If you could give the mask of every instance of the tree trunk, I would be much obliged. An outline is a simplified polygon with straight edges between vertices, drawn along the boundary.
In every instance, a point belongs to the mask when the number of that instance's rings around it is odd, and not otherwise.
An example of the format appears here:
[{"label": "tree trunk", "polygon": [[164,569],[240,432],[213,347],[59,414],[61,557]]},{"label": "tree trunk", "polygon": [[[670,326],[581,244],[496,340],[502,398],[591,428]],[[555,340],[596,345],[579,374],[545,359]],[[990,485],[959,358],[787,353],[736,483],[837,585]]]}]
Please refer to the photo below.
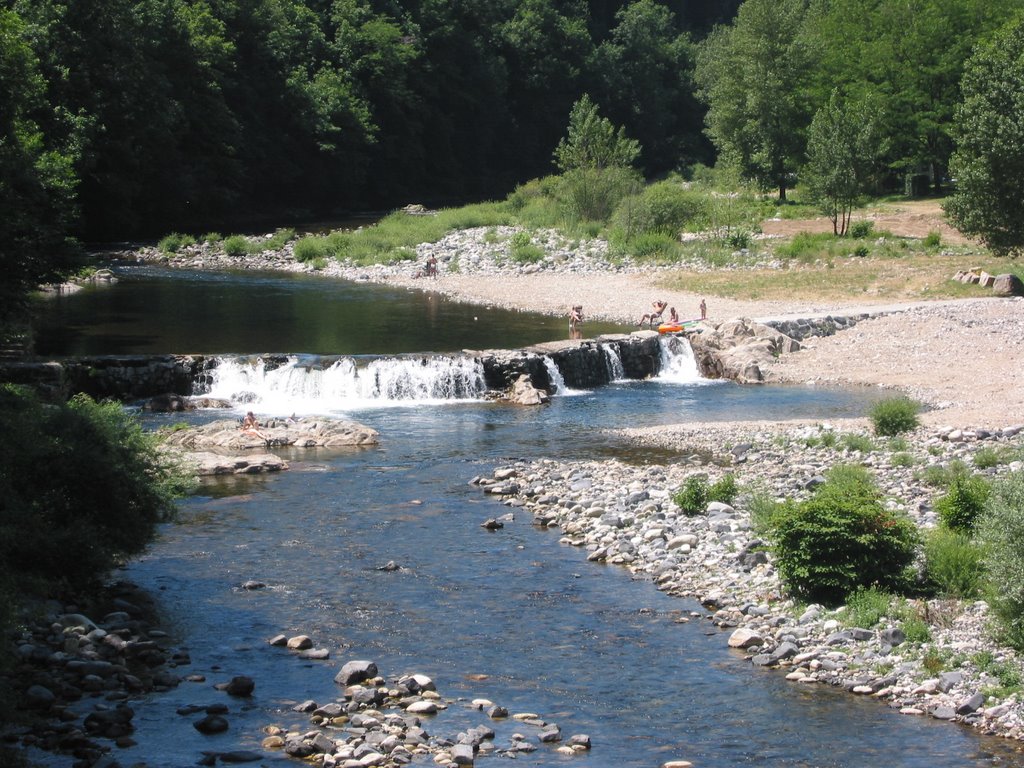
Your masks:
[{"label": "tree trunk", "polygon": [[786,197],[786,185],[784,181],[779,182],[779,202],[785,202],[787,198]]}]

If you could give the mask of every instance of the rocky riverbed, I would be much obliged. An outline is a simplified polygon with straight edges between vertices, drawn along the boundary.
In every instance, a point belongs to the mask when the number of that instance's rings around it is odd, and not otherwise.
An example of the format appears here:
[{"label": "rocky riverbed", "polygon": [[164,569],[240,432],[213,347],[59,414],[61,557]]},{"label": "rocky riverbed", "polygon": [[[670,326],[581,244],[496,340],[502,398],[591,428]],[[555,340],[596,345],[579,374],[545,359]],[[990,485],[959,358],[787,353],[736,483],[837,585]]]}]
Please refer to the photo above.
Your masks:
[{"label": "rocky riverbed", "polygon": [[[820,605],[800,605],[788,598],[751,519],[750,504],[755,493],[772,498],[805,499],[832,465],[849,462],[868,468],[879,483],[889,508],[906,514],[924,530],[937,524],[933,501],[940,492],[926,484],[927,467],[947,467],[957,460],[991,478],[1024,470],[1024,427],[1015,424],[999,430],[921,429],[892,448],[845,423],[840,431],[832,425],[731,425],[692,425],[638,438],[662,446],[670,443],[681,453],[678,463],[638,466],[612,461],[543,461],[515,463],[474,481],[483,492],[531,514],[537,527],[559,531],[564,545],[580,548],[587,560],[622,566],[652,579],[660,589],[675,596],[696,598],[707,610],[706,620],[722,629],[722,640],[756,665],[777,668],[796,684],[828,684],[877,699],[904,713],[962,722],[988,733],[1024,740],[1024,699],[1002,683],[1022,677],[1019,655],[993,641],[985,601],[909,600],[898,604],[876,626],[860,627],[851,622],[847,609],[829,610]],[[712,502],[703,515],[685,516],[671,498],[689,477],[700,474],[713,481],[732,472],[742,489],[735,506]],[[911,616],[927,624],[929,639],[908,639],[902,625]],[[1006,457],[1006,462],[980,470],[974,460],[983,449]]]}]

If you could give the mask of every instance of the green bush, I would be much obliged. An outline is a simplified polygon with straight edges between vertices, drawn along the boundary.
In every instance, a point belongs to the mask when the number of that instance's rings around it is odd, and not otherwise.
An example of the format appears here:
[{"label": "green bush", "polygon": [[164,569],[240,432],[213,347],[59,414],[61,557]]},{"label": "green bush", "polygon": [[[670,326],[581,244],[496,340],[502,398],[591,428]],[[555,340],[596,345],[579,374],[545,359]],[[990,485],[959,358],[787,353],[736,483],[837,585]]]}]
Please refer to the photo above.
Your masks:
[{"label": "green bush", "polygon": [[931,230],[923,240],[923,245],[927,248],[938,248],[941,244],[941,233],[935,230]]},{"label": "green bush", "polygon": [[663,181],[648,185],[640,194],[627,196],[616,207],[613,217],[613,224],[624,231],[628,240],[640,235],[660,234],[676,240],[680,232],[687,228],[698,230],[708,228],[708,208],[706,196],[686,189],[679,182]]},{"label": "green bush", "polygon": [[702,476],[690,476],[682,487],[672,496],[673,500],[685,515],[692,516],[703,514],[706,510],[709,499],[709,488],[706,478]]},{"label": "green bush", "polygon": [[561,176],[557,190],[557,198],[565,216],[571,221],[594,221],[607,222],[621,200],[640,188],[641,182],[639,175],[631,169],[618,167],[600,169],[590,168],[579,168],[568,171]]},{"label": "green bush", "polygon": [[862,588],[854,590],[846,599],[847,609],[844,618],[844,622],[847,626],[864,628],[869,629],[877,625],[882,618],[888,615],[890,605],[894,598],[893,594],[874,588]]},{"label": "green bush", "polygon": [[943,524],[948,528],[968,535],[972,533],[990,492],[990,486],[982,477],[963,474],[955,476],[952,480],[946,494],[936,501],[935,508]]},{"label": "green bush", "polygon": [[708,500],[728,504],[732,504],[739,490],[735,477],[732,473],[728,473],[721,478],[709,487],[708,492]]},{"label": "green bush", "polygon": [[900,627],[903,631],[906,637],[906,642],[920,644],[928,642],[932,639],[929,624],[916,614],[904,618],[900,623]]},{"label": "green bush", "polygon": [[980,469],[986,469],[995,467],[1008,462],[1012,460],[1009,452],[990,447],[985,447],[978,450],[973,456],[973,461],[975,466]]},{"label": "green bush", "polygon": [[896,397],[882,400],[876,403],[869,412],[869,417],[874,427],[875,433],[882,436],[892,436],[915,429],[918,425],[917,415],[921,407],[917,402],[905,397]]},{"label": "green bush", "polygon": [[222,234],[218,232],[209,232],[201,236],[201,242],[209,244],[214,244],[220,242],[223,238]]},{"label": "green bush", "polygon": [[681,253],[681,248],[679,240],[669,235],[655,232],[638,234],[628,240],[622,239],[621,235],[617,233],[613,238],[617,250],[643,260],[665,262],[674,262],[679,260]]},{"label": "green bush", "polygon": [[851,223],[847,232],[851,238],[860,239],[871,237],[874,230],[874,223],[869,220],[858,220]]},{"label": "green bush", "polygon": [[322,237],[308,236],[296,242],[293,251],[294,256],[296,260],[302,263],[310,262],[322,259],[328,254],[328,244],[326,239]]},{"label": "green bush", "polygon": [[970,473],[970,469],[961,461],[955,460],[947,466],[936,464],[927,466],[921,473],[920,477],[922,482],[926,485],[933,487],[948,487],[956,477],[962,476],[967,477]]},{"label": "green bush", "polygon": [[225,252],[228,256],[236,257],[246,255],[253,252],[254,246],[248,238],[240,235],[233,235],[224,239],[222,245]]},{"label": "green bush", "polygon": [[915,460],[912,454],[905,452],[894,453],[891,459],[892,465],[896,467],[910,467],[914,465]]},{"label": "green bush", "polygon": [[172,515],[174,495],[183,488],[183,476],[158,449],[154,435],[146,433],[117,403],[99,404],[82,395],[63,406],[45,406],[25,391],[6,385],[0,388],[0,415],[9,433],[19,439],[5,441],[0,449],[0,581],[13,585],[20,594],[53,596],[62,586],[85,586],[128,557],[140,552],[149,542],[158,523]]},{"label": "green bush", "polygon": [[985,566],[992,584],[997,585],[990,599],[1003,639],[1018,650],[1024,650],[1024,471],[1016,471],[993,485],[983,514],[978,525],[978,537],[985,550]]},{"label": "green bush", "polygon": [[790,592],[800,598],[838,605],[857,587],[874,587],[895,591],[906,587],[909,578],[908,567],[913,560],[918,539],[917,529],[909,519],[886,510],[882,503],[882,496],[868,473],[863,468],[839,465],[829,470],[825,482],[817,487],[811,498],[799,503],[787,501],[775,516],[771,537],[780,575]]},{"label": "green bush", "polygon": [[159,241],[158,247],[161,252],[168,255],[176,253],[182,248],[196,243],[195,237],[185,234],[175,232],[167,235]]},{"label": "green bush", "polygon": [[941,527],[931,531],[926,535],[924,543],[924,576],[929,586],[939,595],[959,598],[972,599],[978,597],[982,589],[984,577],[983,548],[959,531]]}]

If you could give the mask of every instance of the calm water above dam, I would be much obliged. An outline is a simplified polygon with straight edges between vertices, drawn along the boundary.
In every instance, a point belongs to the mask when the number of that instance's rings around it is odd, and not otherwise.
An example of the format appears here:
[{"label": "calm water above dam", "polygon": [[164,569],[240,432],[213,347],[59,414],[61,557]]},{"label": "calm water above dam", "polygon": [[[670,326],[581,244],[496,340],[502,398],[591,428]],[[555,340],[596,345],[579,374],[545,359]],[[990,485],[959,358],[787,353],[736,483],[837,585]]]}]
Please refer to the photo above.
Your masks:
[{"label": "calm water above dam", "polygon": [[[588,563],[584,551],[559,544],[557,532],[537,530],[523,514],[493,533],[479,527],[483,520],[510,511],[467,482],[514,459],[622,457],[635,461],[672,460],[671,455],[625,446],[602,429],[696,420],[809,417],[824,419],[863,414],[874,393],[790,387],[743,387],[678,374],[557,397],[548,408],[518,409],[481,401],[386,401],[357,405],[324,399],[322,412],[348,415],[381,431],[381,444],[370,449],[290,453],[291,469],[281,475],[210,483],[181,505],[181,516],[124,575],[156,593],[175,641],[191,650],[192,665],[176,670],[207,677],[135,703],[137,746],[116,753],[123,765],[178,766],[195,764],[205,750],[259,749],[263,726],[309,723],[290,707],[309,698],[323,704],[341,695],[333,674],[348,659],[373,659],[387,678],[418,671],[433,678],[443,698],[461,699],[424,724],[430,735],[449,736],[486,721],[504,747],[513,732],[535,733],[529,726],[489,719],[468,706],[477,697],[560,724],[563,734],[588,733],[595,744],[589,755],[566,759],[546,744],[515,762],[529,766],[651,767],[673,759],[688,759],[700,768],[740,766],[957,766],[1024,765],[1009,745],[953,725],[896,714],[877,702],[816,686],[795,686],[777,672],[756,669],[725,647],[727,635],[699,618],[681,622],[698,605],[668,596],[622,569]],[[52,350],[63,352],[286,352],[381,354],[409,351],[377,322],[415,306],[425,327],[430,308],[416,293],[268,276],[150,276],[104,289],[104,297],[68,296],[42,321]],[[419,351],[495,346],[493,327],[476,336],[481,308],[442,301],[445,334],[427,336]],[[564,320],[511,312],[500,347],[565,337]],[[227,701],[231,729],[216,737],[201,736],[177,707]],[[265,642],[277,633],[307,634],[333,655],[329,661],[304,661]],[[370,319],[318,330],[304,303],[340,304],[336,311]],[[243,673],[257,680],[252,701],[229,700],[211,686]],[[265,381],[258,401],[266,413],[295,404],[290,394]],[[135,309],[81,310],[76,301],[114,302],[118,292],[137,293]],[[192,304],[196,284],[217,284],[225,297]],[[175,423],[183,416],[147,416],[150,426]],[[268,588],[249,592],[239,587],[249,578],[265,582]],[[263,764],[301,765],[267,752]],[[223,415],[197,412],[187,417],[198,422]],[[62,322],[75,332],[61,343]],[[361,302],[370,310],[343,307],[346,301]],[[499,764],[504,758],[487,757],[476,765]],[[391,560],[402,570],[378,570]]]}]

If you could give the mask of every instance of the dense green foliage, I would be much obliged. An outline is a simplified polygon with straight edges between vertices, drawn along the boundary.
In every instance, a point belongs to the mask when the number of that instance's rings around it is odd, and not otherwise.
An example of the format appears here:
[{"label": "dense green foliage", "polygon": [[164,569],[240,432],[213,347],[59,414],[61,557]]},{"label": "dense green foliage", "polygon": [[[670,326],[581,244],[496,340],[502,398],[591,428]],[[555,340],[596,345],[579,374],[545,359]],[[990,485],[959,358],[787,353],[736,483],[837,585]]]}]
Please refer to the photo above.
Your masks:
[{"label": "dense green foliage", "polygon": [[181,476],[157,448],[152,435],[143,432],[118,404],[98,404],[82,395],[63,406],[44,405],[28,394],[9,385],[0,388],[0,416],[9,433],[0,450],[0,583],[14,594],[52,596],[53,592],[67,586],[84,587],[128,556],[139,553],[150,540],[157,524],[172,513],[172,498],[181,487]]},{"label": "dense green foliage", "polygon": [[994,485],[979,526],[978,538],[985,548],[985,565],[992,583],[996,585],[989,600],[997,618],[1003,638],[1018,649],[1024,649],[1024,472],[1018,471]]},{"label": "dense green foliage", "polygon": [[770,534],[780,575],[790,592],[801,598],[832,604],[841,603],[857,587],[877,587],[887,590],[899,590],[907,585],[907,567],[913,562],[917,540],[917,528],[910,520],[886,510],[877,487],[866,471],[858,467],[839,465],[830,470],[824,483],[818,486],[810,499],[800,502],[787,501],[770,516]]},{"label": "dense green foliage", "polygon": [[714,483],[709,485],[706,478],[700,474],[689,477],[682,487],[672,496],[673,500],[684,514],[691,516],[705,513],[710,502],[732,503],[739,490],[735,478],[732,474],[727,474]]},{"label": "dense green foliage", "polygon": [[882,436],[893,436],[915,429],[918,425],[918,413],[921,407],[917,402],[905,397],[895,397],[881,400],[872,407],[869,413],[869,417],[873,425],[876,434]]},{"label": "dense green foliage", "polygon": [[976,598],[981,594],[985,576],[983,548],[964,533],[943,526],[929,532],[924,539],[924,576],[929,586],[939,595],[968,599]]},{"label": "dense green foliage", "polygon": [[956,116],[954,132],[958,145],[951,163],[951,173],[957,177],[957,191],[946,207],[951,217],[961,231],[979,237],[996,252],[1015,255],[1024,250],[1024,222],[1020,214],[1024,204],[1024,187],[1020,183],[1024,170],[1024,30],[1024,15],[988,44],[984,45],[970,62],[963,80],[963,102]]},{"label": "dense green foliage", "polygon": [[935,508],[943,525],[953,531],[969,535],[973,532],[981,515],[990,492],[990,485],[984,478],[975,475],[961,474],[953,477],[946,494],[936,501]]}]

